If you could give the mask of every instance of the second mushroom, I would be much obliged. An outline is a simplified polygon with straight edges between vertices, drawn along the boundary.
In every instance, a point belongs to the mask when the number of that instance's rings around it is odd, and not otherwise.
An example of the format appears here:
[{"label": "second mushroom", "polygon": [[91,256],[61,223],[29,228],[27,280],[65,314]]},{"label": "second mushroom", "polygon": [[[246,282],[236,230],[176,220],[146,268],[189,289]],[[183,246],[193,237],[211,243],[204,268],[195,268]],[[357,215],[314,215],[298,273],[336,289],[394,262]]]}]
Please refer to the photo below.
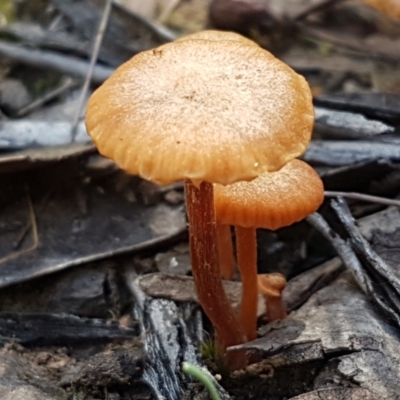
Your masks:
[{"label": "second mushroom", "polygon": [[[308,215],[317,210],[323,201],[324,195],[323,183],[314,169],[304,162],[299,160],[292,160],[277,172],[263,174],[249,182],[238,182],[227,186],[215,185],[214,190],[214,201],[216,213],[217,225],[235,225],[236,236],[237,261],[242,281],[242,297],[239,315],[239,321],[249,341],[256,338],[258,288],[257,267],[256,228],[263,228],[273,230],[290,225],[304,218]],[[270,310],[270,315],[277,315]],[[224,247],[219,249],[224,252]],[[267,280],[263,280],[264,285]],[[274,307],[271,303],[269,307]]]}]

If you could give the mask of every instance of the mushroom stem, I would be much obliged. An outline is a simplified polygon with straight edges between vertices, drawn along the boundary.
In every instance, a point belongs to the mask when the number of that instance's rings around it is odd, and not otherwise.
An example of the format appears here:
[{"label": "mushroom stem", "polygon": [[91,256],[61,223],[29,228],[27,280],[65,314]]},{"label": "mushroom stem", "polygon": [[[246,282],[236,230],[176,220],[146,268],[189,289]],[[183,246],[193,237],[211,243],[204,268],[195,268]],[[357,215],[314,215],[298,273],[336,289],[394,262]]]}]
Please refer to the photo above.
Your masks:
[{"label": "mushroom stem", "polygon": [[262,293],[265,299],[266,309],[266,317],[269,322],[285,318],[287,314],[286,308],[282,300],[281,294],[286,285],[286,278],[282,274],[278,273],[270,273],[268,274],[262,274],[258,275],[258,288],[260,293]]},{"label": "mushroom stem", "polygon": [[218,262],[217,235],[213,196],[213,185],[207,182],[203,182],[197,187],[189,180],[185,180],[185,191],[187,211],[189,223],[190,249],[191,253],[192,271],[200,304],[216,330],[217,340],[223,349],[230,346],[239,344],[244,342],[244,337],[233,309],[227,297],[222,284]]},{"label": "mushroom stem", "polygon": [[265,295],[266,309],[266,317],[269,323],[270,322],[275,321],[283,319],[287,316],[287,313],[286,308],[282,301],[282,299],[279,295],[279,297],[269,296]]},{"label": "mushroom stem", "polygon": [[218,246],[219,260],[219,264],[222,278],[229,280],[233,279],[235,263],[231,232],[230,225],[217,223]]},{"label": "mushroom stem", "polygon": [[256,228],[244,228],[239,226],[235,226],[236,233],[237,255],[238,266],[240,271],[242,283],[242,296],[239,316],[239,320],[248,340],[254,340],[257,336],[257,308],[258,292],[257,269],[256,238]]}]

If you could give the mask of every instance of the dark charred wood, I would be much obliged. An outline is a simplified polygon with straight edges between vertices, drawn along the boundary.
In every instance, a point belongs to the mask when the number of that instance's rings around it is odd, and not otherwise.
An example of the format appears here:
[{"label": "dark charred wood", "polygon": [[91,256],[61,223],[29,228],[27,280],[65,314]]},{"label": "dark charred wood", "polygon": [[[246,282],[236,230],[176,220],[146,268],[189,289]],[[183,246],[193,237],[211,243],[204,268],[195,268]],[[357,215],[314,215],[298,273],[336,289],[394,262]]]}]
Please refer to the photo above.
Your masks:
[{"label": "dark charred wood", "polygon": [[73,343],[77,343],[97,341],[106,341],[118,339],[126,339],[136,337],[139,333],[139,326],[136,322],[133,328],[122,328],[117,323],[104,320],[96,319],[81,318],[74,316],[62,314],[26,314],[0,313],[0,336],[3,342],[14,340],[22,344],[49,345],[59,344],[64,345]]}]

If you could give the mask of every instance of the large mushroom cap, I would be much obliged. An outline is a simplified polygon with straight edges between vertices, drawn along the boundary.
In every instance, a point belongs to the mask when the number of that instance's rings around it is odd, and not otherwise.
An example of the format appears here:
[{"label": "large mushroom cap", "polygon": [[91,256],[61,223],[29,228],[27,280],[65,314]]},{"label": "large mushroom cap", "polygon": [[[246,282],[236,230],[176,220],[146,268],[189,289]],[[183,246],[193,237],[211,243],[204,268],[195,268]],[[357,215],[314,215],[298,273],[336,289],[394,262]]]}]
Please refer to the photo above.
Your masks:
[{"label": "large mushroom cap", "polygon": [[282,292],[286,285],[286,280],[285,276],[279,273],[275,273],[264,274],[260,274],[257,276],[259,292],[264,295],[270,297],[280,297]]},{"label": "large mushroom cap", "polygon": [[323,183],[314,169],[304,162],[299,160],[293,160],[278,171],[261,175],[252,181],[248,182],[238,182],[227,186],[215,185],[214,190],[214,199],[217,222],[223,224],[236,225],[247,228],[254,227],[274,230],[297,222],[318,209],[323,201],[324,195]]},{"label": "large mushroom cap", "polygon": [[122,168],[131,173],[161,184],[167,184],[180,179],[188,179],[226,184],[241,180],[249,180],[264,172],[278,169],[290,160],[303,153],[310,139],[314,115],[310,89],[304,78],[263,49],[233,40],[208,41],[196,39],[170,43],[149,51],[142,52],[121,66],[92,96],[88,104],[86,122],[87,129],[101,153],[112,159]]}]

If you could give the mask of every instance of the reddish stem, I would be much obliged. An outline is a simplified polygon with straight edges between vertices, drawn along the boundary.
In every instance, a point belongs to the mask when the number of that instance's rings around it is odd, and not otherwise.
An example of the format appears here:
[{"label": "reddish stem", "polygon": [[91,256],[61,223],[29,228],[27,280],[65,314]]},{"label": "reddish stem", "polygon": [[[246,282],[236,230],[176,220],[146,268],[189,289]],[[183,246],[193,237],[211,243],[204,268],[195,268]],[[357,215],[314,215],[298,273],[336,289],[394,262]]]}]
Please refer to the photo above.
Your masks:
[{"label": "reddish stem", "polygon": [[241,274],[242,286],[242,296],[239,316],[239,320],[248,340],[254,340],[257,336],[257,310],[258,292],[257,269],[256,238],[256,228],[246,228],[235,226],[236,232],[237,256],[238,266]]},{"label": "reddish stem", "polygon": [[266,317],[269,323],[270,322],[283,319],[287,316],[286,306],[283,303],[281,296],[277,297],[269,296],[265,295],[266,309],[267,309],[266,313]]},{"label": "reddish stem", "polygon": [[217,224],[218,246],[219,260],[219,264],[222,277],[227,280],[231,280],[233,279],[235,263],[231,232],[230,225],[222,224]]},{"label": "reddish stem", "polygon": [[213,185],[207,182],[203,182],[197,187],[189,180],[185,180],[185,186],[186,204],[189,223],[189,229],[192,269],[194,279],[200,304],[215,328],[218,341],[223,349],[230,346],[239,344],[244,342],[244,336],[232,307],[223,288],[218,262],[217,233],[215,218],[213,195]]}]

